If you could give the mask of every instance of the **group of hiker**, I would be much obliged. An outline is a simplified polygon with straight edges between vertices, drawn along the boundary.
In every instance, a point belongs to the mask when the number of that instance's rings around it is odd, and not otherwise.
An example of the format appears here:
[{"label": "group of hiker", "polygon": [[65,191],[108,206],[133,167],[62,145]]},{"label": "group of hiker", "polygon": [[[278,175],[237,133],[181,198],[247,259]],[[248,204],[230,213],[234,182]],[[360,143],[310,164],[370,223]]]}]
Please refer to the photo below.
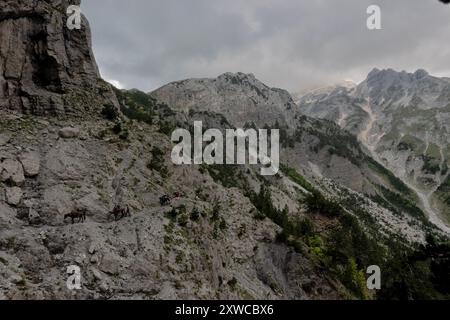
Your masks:
[{"label": "group of hiker", "polygon": [[[115,222],[131,215],[130,209],[128,205],[122,206],[117,203],[111,211],[107,213],[108,218],[113,215]],[[78,209],[68,214],[64,215],[64,222],[67,218],[71,219],[71,223],[74,224],[74,222],[81,223],[85,222],[86,218],[86,209]],[[182,192],[174,192],[172,196],[165,194],[159,198],[160,205],[163,206],[170,205],[173,199],[180,198],[184,196]]]}]

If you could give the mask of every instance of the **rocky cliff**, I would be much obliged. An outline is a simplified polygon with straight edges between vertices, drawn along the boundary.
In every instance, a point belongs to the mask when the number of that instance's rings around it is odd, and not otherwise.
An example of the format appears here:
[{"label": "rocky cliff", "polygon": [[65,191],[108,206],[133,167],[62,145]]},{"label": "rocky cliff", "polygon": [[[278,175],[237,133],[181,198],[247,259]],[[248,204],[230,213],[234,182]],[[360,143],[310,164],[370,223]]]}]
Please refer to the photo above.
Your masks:
[{"label": "rocky cliff", "polygon": [[91,49],[91,39],[89,26],[86,19],[82,18],[82,28],[78,30],[70,30],[65,27],[67,18],[66,11],[69,4],[78,5],[80,1],[58,1],[4,0],[0,4],[0,107],[17,111],[22,113],[63,115],[81,113],[91,110],[94,101],[115,104],[116,102],[108,86],[101,82],[96,62]]}]

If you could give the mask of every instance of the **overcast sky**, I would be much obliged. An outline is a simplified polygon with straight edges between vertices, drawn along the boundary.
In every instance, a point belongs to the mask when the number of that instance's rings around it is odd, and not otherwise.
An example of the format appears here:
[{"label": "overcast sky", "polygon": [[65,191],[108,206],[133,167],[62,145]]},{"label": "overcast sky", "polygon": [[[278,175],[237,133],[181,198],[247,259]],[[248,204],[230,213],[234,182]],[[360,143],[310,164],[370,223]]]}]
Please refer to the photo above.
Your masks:
[{"label": "overcast sky", "polygon": [[[93,48],[103,77],[126,88],[138,88],[145,91],[150,91],[172,81],[195,77],[215,77],[225,72],[238,72],[253,73],[256,77],[270,86],[283,88],[294,92],[345,80],[362,81],[373,67],[411,71],[423,68],[434,74],[450,77],[450,6],[433,0],[217,0],[83,0],[82,11],[90,20],[93,36]],[[366,27],[367,7],[372,4],[378,4],[382,10],[382,30],[369,31]]]}]

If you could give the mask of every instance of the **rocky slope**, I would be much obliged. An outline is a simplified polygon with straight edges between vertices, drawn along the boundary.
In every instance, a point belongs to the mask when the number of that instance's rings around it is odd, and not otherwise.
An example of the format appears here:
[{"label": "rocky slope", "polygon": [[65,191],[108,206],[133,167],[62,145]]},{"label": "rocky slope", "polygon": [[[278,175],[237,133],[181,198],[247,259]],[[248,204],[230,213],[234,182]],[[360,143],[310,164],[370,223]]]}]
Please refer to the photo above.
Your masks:
[{"label": "rocky slope", "polygon": [[338,87],[323,93],[310,93],[301,98],[299,105],[302,111],[312,116],[331,120],[358,136],[375,157],[389,168],[419,194],[423,207],[435,223],[448,230],[441,220],[448,222],[449,207],[448,196],[448,169],[450,154],[448,118],[450,95],[450,83],[448,79],[433,77],[423,70],[419,70],[414,73],[398,72],[390,69],[386,70],[374,69],[362,83],[353,88]]},{"label": "rocky slope", "polygon": [[[328,277],[307,252],[298,253],[290,247],[274,240],[281,227],[269,219],[255,220],[256,208],[240,188],[225,188],[200,167],[174,167],[169,160],[171,144],[165,131],[180,121],[186,121],[186,115],[175,113],[162,104],[155,104],[130,111],[139,101],[137,92],[117,93],[121,101],[122,110],[127,116],[120,113],[118,100],[111,87],[100,79],[90,47],[89,30],[85,20],[81,31],[69,31],[64,28],[64,14],[68,2],[26,1],[3,1],[1,5],[0,27],[2,36],[1,57],[0,178],[0,299],[132,298],[136,299],[199,298],[336,298],[343,295],[339,282]],[[82,291],[70,291],[66,285],[68,265],[80,266],[82,274]],[[115,222],[107,213],[117,204],[130,206],[132,216]],[[161,207],[159,197],[176,191],[183,193],[183,197],[173,201],[172,206]],[[87,222],[72,224],[63,216],[81,210],[87,213]],[[222,119],[204,114],[199,116],[211,123]],[[254,181],[254,188],[258,188],[262,182]]]},{"label": "rocky slope", "polygon": [[[259,127],[269,127],[281,128],[281,136],[282,150],[280,154],[281,162],[293,168],[307,178],[320,180],[324,178],[328,178],[341,185],[369,197],[379,196],[407,215],[413,215],[417,218],[424,214],[417,208],[407,211],[391,201],[393,192],[405,201],[414,203],[418,200],[417,196],[405,185],[380,165],[363,150],[356,138],[331,122],[314,119],[304,116],[292,107],[292,97],[282,90],[269,88],[255,78],[253,74],[229,73],[213,79],[193,79],[172,83],[152,92],[151,96],[170,106],[174,110],[188,115],[197,112],[205,112],[219,115],[226,119],[228,124],[235,127],[243,126],[250,127],[249,123],[257,123]],[[247,108],[250,96],[251,102],[251,107]],[[257,96],[265,90],[265,96]],[[349,90],[341,86],[338,90]]]}]

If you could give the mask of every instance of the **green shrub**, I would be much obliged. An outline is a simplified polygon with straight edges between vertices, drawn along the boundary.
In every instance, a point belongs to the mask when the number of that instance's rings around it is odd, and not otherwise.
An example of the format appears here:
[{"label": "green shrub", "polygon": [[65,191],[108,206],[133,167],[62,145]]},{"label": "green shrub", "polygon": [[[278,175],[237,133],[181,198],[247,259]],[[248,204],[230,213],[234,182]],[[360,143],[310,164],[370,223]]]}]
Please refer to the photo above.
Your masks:
[{"label": "green shrub", "polygon": [[281,165],[281,171],[286,175],[293,181],[308,191],[311,192],[315,191],[314,187],[302,176],[294,169],[284,165]]},{"label": "green shrub", "polygon": [[152,151],[151,152],[152,156],[151,160],[150,160],[147,165],[147,169],[154,170],[160,173],[162,177],[166,177],[168,174],[168,170],[166,166],[165,165],[164,156],[164,152],[160,149],[157,147],[153,147]]},{"label": "green shrub", "polygon": [[190,219],[193,221],[198,221],[200,218],[200,214],[199,210],[195,207],[194,207],[190,215]]},{"label": "green shrub", "polygon": [[180,226],[183,227],[187,226],[187,224],[189,220],[189,216],[187,214],[183,214],[179,216],[177,221]]},{"label": "green shrub", "polygon": [[236,290],[237,284],[237,280],[234,276],[229,282],[228,280],[228,284],[233,291]]},{"label": "green shrub", "polygon": [[224,218],[222,217],[220,220],[219,227],[221,231],[222,229],[222,231],[227,229],[227,224]]},{"label": "green shrub", "polygon": [[314,226],[312,222],[309,218],[303,218],[298,224],[298,233],[302,236],[309,236],[314,234]]},{"label": "green shrub", "polygon": [[118,134],[120,134],[122,130],[122,124],[119,122],[118,122],[111,128],[113,129],[111,129],[113,133]]},{"label": "green shrub", "polygon": [[330,200],[324,197],[321,193],[317,191],[313,191],[307,196],[305,201],[307,206],[308,210],[313,213],[319,213],[325,215],[329,217],[338,217],[342,215],[344,211],[340,204],[333,200]]},{"label": "green shrub", "polygon": [[108,104],[104,106],[101,112],[102,115],[107,119],[111,121],[112,121],[116,120],[119,116],[118,110],[112,105],[110,104]]}]

